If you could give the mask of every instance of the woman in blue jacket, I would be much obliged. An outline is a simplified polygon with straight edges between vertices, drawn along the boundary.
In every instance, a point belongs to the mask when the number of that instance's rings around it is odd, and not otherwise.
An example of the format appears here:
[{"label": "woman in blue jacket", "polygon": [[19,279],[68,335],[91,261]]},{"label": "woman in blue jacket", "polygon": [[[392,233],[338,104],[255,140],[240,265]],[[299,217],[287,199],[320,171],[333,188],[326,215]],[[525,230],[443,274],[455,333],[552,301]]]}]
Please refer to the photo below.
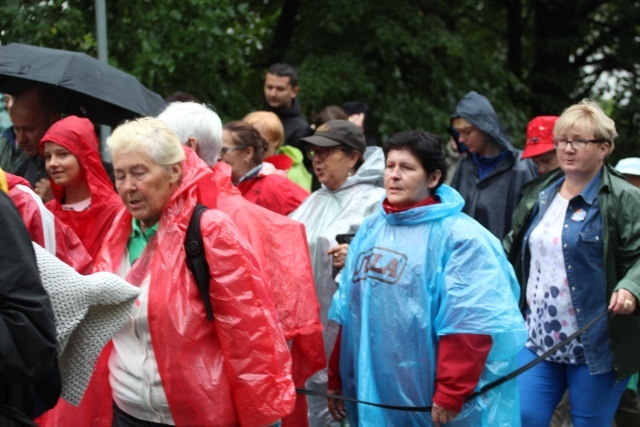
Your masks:
[{"label": "woman in blue jacket", "polygon": [[[385,144],[386,167],[384,177],[386,198],[379,206],[379,211],[364,221],[350,247],[339,288],[334,296],[329,316],[341,325],[341,335],[331,356],[329,387],[333,393],[377,403],[412,406],[434,406],[431,414],[388,410],[362,404],[347,404],[346,414],[352,426],[421,426],[444,423],[456,426],[518,426],[520,421],[516,385],[513,381],[502,385],[475,399],[465,401],[475,390],[512,370],[527,335],[516,303],[519,293],[516,279],[497,239],[475,221],[461,212],[465,201],[456,191],[442,183],[446,177],[447,167],[439,138],[419,130],[394,135]],[[329,409],[336,419],[344,418],[346,411],[338,399],[329,399]]]}]

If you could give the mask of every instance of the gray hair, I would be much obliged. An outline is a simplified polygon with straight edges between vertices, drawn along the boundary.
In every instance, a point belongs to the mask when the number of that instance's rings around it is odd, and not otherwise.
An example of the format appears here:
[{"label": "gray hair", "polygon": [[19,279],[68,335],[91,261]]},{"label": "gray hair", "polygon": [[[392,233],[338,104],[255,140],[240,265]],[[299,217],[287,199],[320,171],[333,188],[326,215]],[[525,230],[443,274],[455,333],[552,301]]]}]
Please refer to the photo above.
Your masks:
[{"label": "gray hair", "polygon": [[168,105],[157,118],[163,121],[170,129],[176,133],[180,141],[183,145],[187,144],[189,138],[192,137],[196,139],[199,147],[199,157],[203,159],[207,165],[212,166],[216,164],[222,145],[222,123],[220,118],[217,113],[203,104],[199,104],[194,102],[173,102]]},{"label": "gray hair", "polygon": [[181,162],[186,158],[183,147],[175,133],[170,130],[164,122],[155,118],[147,117],[128,121],[116,128],[108,139],[106,143],[112,156],[119,155],[124,155],[135,152],[145,152],[153,162],[164,167],[169,167],[177,163]]}]

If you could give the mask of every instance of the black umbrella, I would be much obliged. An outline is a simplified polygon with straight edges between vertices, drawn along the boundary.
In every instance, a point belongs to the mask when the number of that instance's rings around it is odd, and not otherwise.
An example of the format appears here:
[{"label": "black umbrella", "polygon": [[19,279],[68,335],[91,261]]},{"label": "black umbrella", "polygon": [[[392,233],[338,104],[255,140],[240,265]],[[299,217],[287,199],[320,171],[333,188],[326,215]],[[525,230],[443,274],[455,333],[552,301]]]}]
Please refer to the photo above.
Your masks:
[{"label": "black umbrella", "polygon": [[44,86],[53,88],[60,108],[63,113],[86,117],[97,123],[115,126],[125,120],[141,116],[155,116],[162,110],[165,104],[162,97],[146,88],[134,77],[83,53],[52,49],[15,43],[0,47],[0,92],[16,95],[33,86]]}]

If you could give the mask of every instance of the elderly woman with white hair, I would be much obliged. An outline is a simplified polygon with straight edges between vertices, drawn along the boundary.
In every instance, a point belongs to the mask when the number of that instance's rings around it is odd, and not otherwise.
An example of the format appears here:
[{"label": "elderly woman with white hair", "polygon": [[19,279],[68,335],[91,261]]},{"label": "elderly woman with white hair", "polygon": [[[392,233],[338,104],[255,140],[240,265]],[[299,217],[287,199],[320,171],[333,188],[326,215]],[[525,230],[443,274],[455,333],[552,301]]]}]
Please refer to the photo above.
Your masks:
[{"label": "elderly woman with white hair", "polygon": [[197,201],[197,183],[212,172],[198,160],[184,168],[185,152],[176,135],[159,119],[145,118],[125,123],[117,128],[107,142],[113,161],[117,190],[127,210],[119,214],[105,240],[101,254],[96,263],[98,269],[116,272],[141,289],[141,294],[132,307],[130,319],[113,339],[113,350],[109,357],[109,378],[114,403],[113,426],[169,425],[188,426],[268,426],[292,411],[295,401],[295,393],[291,375],[291,361],[282,330],[251,248],[225,214],[213,209],[203,212],[200,225],[205,255],[211,277],[209,296],[215,318],[207,321],[202,295],[187,265],[184,245],[185,233]]},{"label": "elderly woman with white hair", "polygon": [[520,363],[524,365],[547,351],[608,310],[611,314],[606,318],[600,318],[594,325],[518,378],[520,388],[522,426],[548,426],[554,409],[564,393],[568,388],[573,426],[609,426],[629,376],[640,369],[640,317],[636,316],[640,294],[640,228],[636,216],[640,209],[640,191],[628,183],[605,161],[613,149],[617,134],[614,123],[593,101],[585,100],[566,109],[555,124],[553,140],[561,169],[540,177],[523,188],[523,197],[514,214],[514,230],[505,238],[504,246],[514,267],[522,288],[521,308],[525,316],[528,340],[520,355]]},{"label": "elderly woman with white hair", "polygon": [[[292,354],[293,381],[303,388],[307,377],[326,366],[319,314],[319,306],[316,295],[304,225],[255,204],[244,198],[241,193],[231,182],[231,168],[227,163],[215,161],[222,146],[221,142],[222,126],[216,113],[204,105],[191,102],[176,102],[170,104],[158,117],[176,132],[182,144],[197,148],[200,154],[210,152],[216,155],[207,161],[213,173],[214,188],[208,188],[209,181],[200,181],[202,204],[210,203],[229,216],[254,249],[254,254],[263,272]],[[305,396],[298,396],[294,412],[282,420],[282,426],[301,427],[306,425],[307,409]]]}]

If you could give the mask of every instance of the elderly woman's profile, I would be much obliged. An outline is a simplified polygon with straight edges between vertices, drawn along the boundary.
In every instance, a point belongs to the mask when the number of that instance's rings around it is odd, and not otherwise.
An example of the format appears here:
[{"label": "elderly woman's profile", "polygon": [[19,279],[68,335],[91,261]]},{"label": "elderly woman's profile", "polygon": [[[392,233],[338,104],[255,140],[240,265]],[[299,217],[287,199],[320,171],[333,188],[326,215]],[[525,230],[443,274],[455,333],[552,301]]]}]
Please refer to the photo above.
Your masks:
[{"label": "elderly woman's profile", "polygon": [[[129,320],[115,336],[103,356],[108,361],[93,372],[98,383],[85,397],[78,410],[75,425],[136,426],[140,425],[215,426],[264,426],[273,424],[294,409],[295,391],[291,376],[291,357],[279,322],[251,248],[227,216],[218,210],[210,209],[202,214],[200,225],[205,257],[210,272],[209,295],[214,315],[214,321],[207,320],[203,298],[187,265],[184,245],[186,229],[198,200],[198,182],[212,173],[205,163],[181,145],[176,135],[159,119],[143,118],[128,122],[116,128],[107,142],[113,161],[117,190],[125,207],[118,215],[106,236],[96,263],[97,270],[114,272],[141,289],[141,293],[132,306]],[[108,364],[108,383],[104,372]],[[183,167],[187,155],[189,166]]]}]

